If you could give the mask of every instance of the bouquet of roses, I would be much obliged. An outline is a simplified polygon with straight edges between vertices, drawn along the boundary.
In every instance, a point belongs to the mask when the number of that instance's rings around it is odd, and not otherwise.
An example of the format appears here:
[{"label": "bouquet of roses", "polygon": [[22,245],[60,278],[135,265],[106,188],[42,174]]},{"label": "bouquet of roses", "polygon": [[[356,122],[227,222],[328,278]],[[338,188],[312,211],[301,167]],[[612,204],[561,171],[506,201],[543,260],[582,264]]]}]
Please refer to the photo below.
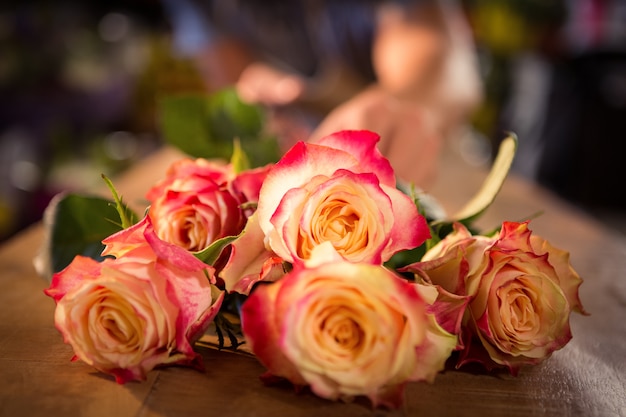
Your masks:
[{"label": "bouquet of roses", "polygon": [[494,234],[482,235],[473,231],[472,222],[494,199],[507,173],[517,145],[513,136],[506,139],[481,192],[457,215],[444,219],[429,207],[428,196],[397,183],[392,165],[377,149],[378,135],[368,131],[340,131],[314,143],[298,142],[276,162],[254,168],[246,165],[245,156],[236,145],[230,162],[193,157],[183,158],[170,166],[165,177],[147,192],[148,207],[143,218],[132,214],[111,186],[120,229],[103,239],[104,250],[96,256],[76,255],[67,266],[58,266],[45,293],[56,301],[55,325],[79,359],[122,382],[144,379],[153,368],[173,364],[200,367],[201,356],[195,350],[196,342],[209,333],[215,334],[221,349],[229,339],[231,349],[244,347],[267,368],[263,381],[289,380],[296,388],[307,386],[319,397],[344,400],[366,395],[374,406],[400,407],[405,384],[412,381],[433,381],[451,356],[458,367],[477,361],[488,369],[503,368],[515,375],[522,366],[540,363],[571,340],[570,312],[586,314],[577,295],[582,280],[569,263],[569,255],[531,232],[528,222],[504,222]]}]

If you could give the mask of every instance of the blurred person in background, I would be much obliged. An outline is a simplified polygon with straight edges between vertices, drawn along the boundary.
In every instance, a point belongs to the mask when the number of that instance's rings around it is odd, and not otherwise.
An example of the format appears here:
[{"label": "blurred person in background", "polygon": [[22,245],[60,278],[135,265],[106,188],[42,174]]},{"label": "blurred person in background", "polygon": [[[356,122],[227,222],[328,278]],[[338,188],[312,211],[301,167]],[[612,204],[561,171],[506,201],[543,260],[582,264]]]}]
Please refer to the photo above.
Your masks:
[{"label": "blurred person in background", "polygon": [[194,59],[210,91],[234,85],[243,101],[265,105],[272,117],[270,122],[285,149],[298,140],[314,140],[341,129],[369,129],[381,135],[380,149],[391,161],[399,177],[423,187],[435,178],[440,151],[448,138],[458,133],[482,98],[482,88],[471,33],[459,4],[446,0],[386,1],[374,0],[292,1],[270,0],[261,2],[252,0],[162,0],[172,23],[175,44],[178,52]]}]

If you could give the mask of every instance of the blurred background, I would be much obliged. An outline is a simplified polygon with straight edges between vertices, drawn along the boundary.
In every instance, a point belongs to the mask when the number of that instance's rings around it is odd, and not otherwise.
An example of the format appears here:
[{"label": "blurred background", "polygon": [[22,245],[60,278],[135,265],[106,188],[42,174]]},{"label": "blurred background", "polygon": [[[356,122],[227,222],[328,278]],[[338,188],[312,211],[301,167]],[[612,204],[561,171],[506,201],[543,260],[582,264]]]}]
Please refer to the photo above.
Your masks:
[{"label": "blurred background", "polygon": [[[204,86],[192,63],[173,48],[171,26],[159,0],[129,0],[101,2],[56,1],[23,1],[18,4],[0,6],[0,240],[6,239],[40,218],[51,197],[62,190],[86,189],[103,184],[99,174],[115,175],[162,145],[156,104],[159,98],[173,93],[202,91]],[[541,184],[621,230],[625,230],[626,194],[622,159],[626,153],[626,0],[466,0],[462,2],[475,37],[485,88],[486,98],[472,119],[472,133],[476,142],[484,144],[483,158],[475,161],[487,165],[505,131],[515,131],[521,140],[513,171]]]}]

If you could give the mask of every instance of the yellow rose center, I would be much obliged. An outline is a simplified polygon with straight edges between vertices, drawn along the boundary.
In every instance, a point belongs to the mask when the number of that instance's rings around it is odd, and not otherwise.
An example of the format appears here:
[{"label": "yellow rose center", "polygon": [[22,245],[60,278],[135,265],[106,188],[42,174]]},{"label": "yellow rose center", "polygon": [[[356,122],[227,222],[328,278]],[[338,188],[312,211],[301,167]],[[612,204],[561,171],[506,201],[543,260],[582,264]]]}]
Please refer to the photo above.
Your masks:
[{"label": "yellow rose center", "polygon": [[523,289],[520,291],[514,291],[506,294],[506,303],[509,307],[511,315],[511,319],[510,323],[513,329],[517,331],[530,331],[535,328],[536,320],[536,315],[531,297]]},{"label": "yellow rose center", "polygon": [[491,321],[499,343],[508,352],[520,352],[535,348],[533,342],[542,329],[542,314],[543,307],[533,285],[535,280],[518,277],[500,288],[496,291],[499,307],[498,311],[499,321],[494,316]]},{"label": "yellow rose center", "polygon": [[324,310],[323,314],[324,318],[320,326],[320,333],[322,336],[322,344],[331,351],[342,356],[357,356],[363,347],[364,333],[360,325],[354,316],[354,312],[347,307],[343,306],[329,307]]},{"label": "yellow rose center", "polygon": [[100,296],[99,300],[89,312],[88,322],[92,334],[91,338],[101,351],[106,352],[113,352],[121,350],[128,352],[141,350],[143,330],[145,326],[143,322],[135,313],[130,303],[123,298],[103,288],[100,291]]},{"label": "yellow rose center", "polygon": [[190,251],[199,251],[205,249],[209,242],[210,238],[205,219],[196,210],[186,209],[175,213],[171,216],[162,220],[164,224],[160,224],[157,233],[161,239],[168,242],[184,248]]},{"label": "yellow rose center", "polygon": [[[377,207],[369,198],[363,198],[363,194],[344,186],[338,186],[326,192],[325,197],[319,200],[313,199],[309,202],[304,217],[306,222],[300,231],[297,253],[302,259],[309,259],[312,250],[322,242],[331,242],[338,253],[347,259],[358,261],[362,255],[379,236],[379,228],[378,219],[376,215]],[[310,209],[310,215],[306,213]]]},{"label": "yellow rose center", "polygon": [[321,207],[319,216],[319,220],[316,224],[318,227],[316,234],[317,241],[329,241],[334,242],[336,247],[343,247],[350,242],[354,232],[358,229],[360,217],[348,203],[341,200],[337,200],[328,205]]}]

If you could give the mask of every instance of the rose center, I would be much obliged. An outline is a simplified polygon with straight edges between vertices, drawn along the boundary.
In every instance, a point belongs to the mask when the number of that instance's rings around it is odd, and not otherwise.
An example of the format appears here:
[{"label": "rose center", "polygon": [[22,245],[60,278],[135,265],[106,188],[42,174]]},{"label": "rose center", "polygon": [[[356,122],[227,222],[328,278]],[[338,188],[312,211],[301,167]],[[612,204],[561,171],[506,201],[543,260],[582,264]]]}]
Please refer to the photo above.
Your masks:
[{"label": "rose center", "polygon": [[500,299],[500,314],[507,333],[511,338],[526,338],[522,336],[537,333],[539,321],[537,308],[541,307],[537,304],[535,294],[526,287],[523,282],[518,282],[518,280],[514,280],[507,286],[498,291],[498,296]]},{"label": "rose center", "polygon": [[512,323],[515,328],[519,330],[530,330],[533,325],[534,312],[532,303],[527,296],[517,293],[511,297],[513,299],[510,304],[512,312]]},{"label": "rose center", "polygon": [[172,233],[176,234],[176,239],[172,242],[190,251],[198,251],[204,249],[207,244],[207,237],[209,232],[201,215],[197,211],[189,210],[173,218],[172,225]]},{"label": "rose center", "polygon": [[137,349],[141,342],[139,336],[142,331],[142,326],[140,321],[133,311],[131,306],[125,301],[114,295],[109,294],[101,297],[99,308],[92,309],[89,313],[89,319],[93,340],[98,340],[97,344],[102,351],[116,351],[123,346],[126,349]]},{"label": "rose center", "polygon": [[315,224],[313,231],[313,246],[325,241],[330,241],[337,250],[344,255],[357,249],[367,246],[368,236],[367,231],[362,230],[361,221],[361,216],[349,202],[342,199],[334,199],[321,206]]},{"label": "rose center", "polygon": [[364,334],[363,330],[357,321],[352,316],[352,312],[348,309],[344,307],[336,307],[329,310],[329,314],[321,324],[321,328],[327,347],[341,355],[349,354],[356,355],[362,346],[364,338]]},{"label": "rose center", "polygon": [[327,225],[325,232],[326,237],[332,240],[338,240],[353,232],[359,219],[359,217],[349,208],[351,207],[334,205],[327,212],[322,214],[327,219],[323,223]]},{"label": "rose center", "polygon": [[120,342],[127,342],[128,336],[123,329],[120,328],[115,320],[111,318],[106,318],[101,321],[102,327],[107,333],[110,337]]}]

